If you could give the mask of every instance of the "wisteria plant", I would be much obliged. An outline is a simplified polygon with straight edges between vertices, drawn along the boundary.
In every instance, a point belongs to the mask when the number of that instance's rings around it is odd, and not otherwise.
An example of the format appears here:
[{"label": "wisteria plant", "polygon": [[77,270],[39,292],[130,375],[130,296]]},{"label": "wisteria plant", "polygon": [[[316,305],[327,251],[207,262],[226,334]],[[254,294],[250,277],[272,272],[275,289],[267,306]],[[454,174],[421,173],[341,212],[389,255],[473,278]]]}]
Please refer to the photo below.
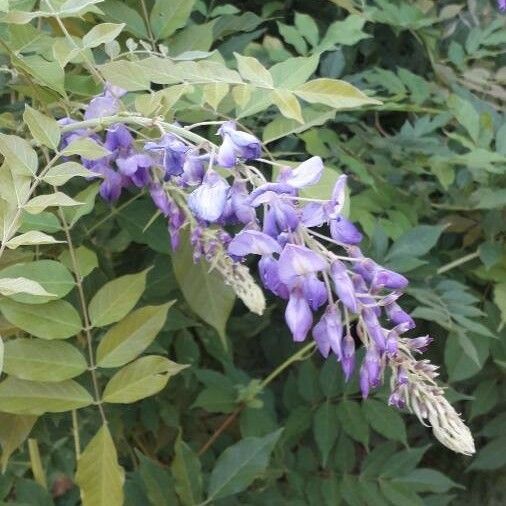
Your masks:
[{"label": "wisteria plant", "polygon": [[[433,322],[456,336],[468,360],[486,361],[472,335],[494,337],[489,329],[473,319],[485,313],[474,305],[477,299],[455,280],[433,278],[479,257],[489,261],[498,244],[493,215],[487,222],[495,237],[488,249],[450,259],[433,270],[423,258],[444,232],[466,224],[455,219],[433,223],[411,218],[423,198],[436,210],[434,183],[426,181],[431,170],[442,187],[484,180],[480,168],[498,176],[504,161],[504,140],[485,131],[499,116],[475,117],[458,89],[426,106],[435,85],[418,100],[416,74],[366,68],[341,80],[342,49],[364,44],[364,56],[371,36],[363,30],[366,23],[408,27],[431,52],[435,27],[456,22],[462,7],[413,7],[409,1],[396,13],[390,2],[323,2],[334,13],[347,14],[330,24],[296,12],[292,26],[276,20],[277,38],[254,29],[280,9],[274,1],[262,6],[262,15],[240,12],[236,5],[188,0],[121,3],[115,0],[0,1],[0,47],[11,96],[0,121],[0,330],[3,339],[0,390],[1,467],[8,470],[3,498],[45,497],[52,504],[114,505],[163,504],[284,504],[340,504],[422,504],[418,493],[444,491],[459,486],[434,469],[416,468],[427,447],[409,448],[429,426],[435,438],[454,453],[474,455],[475,439],[451,401],[463,400],[439,374],[439,367],[422,354],[438,343],[439,327],[414,323],[418,319]],[[383,112],[435,116],[405,126],[394,140],[379,121]],[[467,149],[475,141],[480,156],[422,138],[438,129]],[[403,187],[402,170],[389,168],[409,155],[415,169],[411,187]],[[409,103],[377,91],[388,86],[409,87]],[[477,190],[473,197],[481,210],[502,196]],[[487,59],[500,38],[499,29],[472,37],[496,37],[479,51]],[[26,458],[12,467],[8,459],[28,439]],[[450,108],[464,133],[451,130],[443,104]],[[309,430],[318,450],[319,462],[302,438]],[[422,425],[405,432],[407,413],[415,415]],[[371,447],[370,428],[390,441]],[[449,58],[463,65],[466,60],[453,45]],[[261,350],[261,358],[250,359],[250,346]],[[430,54],[434,72],[446,75]],[[456,176],[454,166],[472,167]],[[375,188],[354,194],[356,185]],[[501,287],[493,293],[501,309]],[[431,149],[436,153],[430,163],[424,158]],[[405,199],[396,210],[391,198]]]}]

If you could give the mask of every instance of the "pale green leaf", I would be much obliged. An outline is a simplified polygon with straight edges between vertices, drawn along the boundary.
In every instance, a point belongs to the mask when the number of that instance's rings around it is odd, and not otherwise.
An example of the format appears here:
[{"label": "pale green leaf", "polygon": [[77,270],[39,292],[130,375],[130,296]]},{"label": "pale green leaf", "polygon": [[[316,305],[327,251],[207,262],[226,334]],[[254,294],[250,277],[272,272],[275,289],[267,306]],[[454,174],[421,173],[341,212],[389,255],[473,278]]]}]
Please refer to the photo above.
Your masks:
[{"label": "pale green leaf", "polygon": [[[80,177],[89,178],[91,174],[89,170],[84,167],[80,164],[75,162],[70,161],[50,168],[43,178],[44,181],[53,186],[60,186],[64,184],[73,177]],[[92,175],[96,178],[95,174]]]},{"label": "pale green leaf", "polygon": [[124,482],[124,472],[118,462],[117,452],[107,425],[105,423],[88,444],[78,460],[75,480],[80,489],[82,506],[123,506],[124,502],[123,486]]},{"label": "pale green leaf", "polygon": [[138,273],[126,275],[110,281],[100,288],[91,300],[89,304],[89,313],[92,325],[100,327],[116,322],[123,318],[132,310],[139,300],[146,287],[146,278],[149,268]]},{"label": "pale green leaf", "polygon": [[142,357],[122,368],[110,379],[105,388],[103,395],[103,401],[111,403],[132,403],[155,394],[164,388],[171,377],[179,372],[188,366],[175,363],[164,357],[152,355]]},{"label": "pale green leaf", "polygon": [[94,251],[89,249],[84,246],[80,246],[73,251],[76,259],[78,273],[75,271],[69,250],[65,250],[60,254],[59,259],[66,267],[76,274],[78,274],[82,277],[85,277],[91,273],[94,269],[98,267],[98,259],[97,255]]},{"label": "pale green leaf", "polygon": [[286,118],[293,119],[297,121],[303,125],[304,121],[302,114],[301,107],[295,95],[291,92],[287,90],[283,89],[276,89],[272,91],[272,102],[277,106],[280,111]]},{"label": "pale green leaf", "polygon": [[150,15],[150,21],[154,34],[158,39],[165,38],[173,34],[179,28],[184,27],[192,11],[195,0],[156,0]]},{"label": "pale green leaf", "polygon": [[33,137],[37,141],[53,150],[57,150],[60,140],[60,128],[56,120],[43,114],[27,105],[26,104],[23,119],[28,126]]},{"label": "pale green leaf", "polygon": [[5,243],[6,247],[12,250],[18,248],[19,246],[32,245],[36,245],[55,244],[60,243],[65,241],[58,241],[53,237],[49,235],[42,232],[32,230],[25,233],[19,235],[11,239]]},{"label": "pale green leaf", "polygon": [[73,378],[87,370],[87,362],[77,348],[64,341],[49,341],[38,339],[16,339],[8,341],[5,345],[5,373],[21,379],[33,381],[57,382]]},{"label": "pale green leaf", "polygon": [[106,334],[102,337],[97,350],[97,365],[100,367],[119,367],[129,362],[134,359],[144,351],[153,341],[164,325],[167,315],[168,310],[172,305],[174,301],[160,306],[147,306],[139,309],[129,314],[122,320],[108,330]]},{"label": "pale green leaf", "polygon": [[318,66],[320,55],[316,54],[308,57],[299,57],[291,58],[276,64],[270,68],[270,72],[273,78],[275,88],[283,88],[292,89],[306,82],[315,72]]},{"label": "pale green leaf", "polygon": [[202,88],[204,100],[216,111],[221,102],[229,92],[229,85],[225,83],[212,83],[208,84],[205,84]]},{"label": "pale green leaf", "polygon": [[95,160],[107,156],[111,154],[108,150],[91,139],[86,137],[77,139],[72,142],[62,151],[62,155],[65,156],[79,155],[84,158],[90,160]]},{"label": "pale green leaf", "polygon": [[0,153],[4,156],[12,171],[16,174],[31,176],[36,174],[38,166],[38,159],[36,153],[27,141],[19,137],[12,135],[8,135],[0,133]]},{"label": "pale green leaf", "polygon": [[221,454],[215,464],[211,473],[208,490],[208,498],[217,499],[236,494],[246,489],[261,473],[265,471],[268,465],[270,456],[283,430],[281,429],[262,437],[248,437],[229,447]]},{"label": "pale green leaf", "polygon": [[239,72],[244,79],[256,85],[269,88],[273,88],[273,78],[267,69],[255,58],[241,55],[237,53],[233,53],[237,61]]},{"label": "pale green leaf", "polygon": [[40,297],[44,296],[50,298],[54,295],[45,290],[40,284],[35,281],[21,277],[11,278],[2,276],[0,279],[0,295],[9,296],[20,294],[27,294],[33,296]]},{"label": "pale green leaf", "polygon": [[326,78],[320,78],[308,82],[298,87],[293,90],[295,94],[307,102],[323,104],[339,110],[359,107],[365,105],[379,105],[381,102],[368,96],[350,84],[343,81]]},{"label": "pale green leaf", "polygon": [[96,25],[87,33],[83,36],[82,41],[84,48],[93,48],[106,43],[110,42],[118,37],[125,25],[124,23],[119,24],[111,23],[103,23]]},{"label": "pale green leaf", "polygon": [[105,0],[68,0],[61,4],[58,10],[58,14],[61,16],[67,16],[80,14],[81,15],[91,10],[94,5],[102,2]]},{"label": "pale green leaf", "polygon": [[46,339],[64,339],[75,335],[81,331],[82,326],[80,317],[75,308],[65,300],[58,300],[42,304],[33,305],[23,304],[8,299],[4,299],[0,301],[0,310],[3,315],[10,323],[34,336]]},{"label": "pale green leaf", "polygon": [[323,52],[331,49],[338,45],[343,45],[350,46],[354,45],[361,40],[371,37],[371,36],[362,30],[366,20],[366,16],[355,15],[351,15],[341,21],[336,21],[330,25],[317,50]]},{"label": "pale green leaf", "polygon": [[8,413],[26,415],[40,415],[47,412],[54,413],[63,412],[88,406],[93,403],[93,399],[87,390],[73,380],[68,380],[60,382],[48,382],[30,381],[19,379],[11,376],[0,383],[0,411]]},{"label": "pale green leaf", "polygon": [[59,207],[76,206],[83,204],[75,200],[62,192],[56,192],[51,194],[37,196],[28,201],[23,207],[25,211],[31,214],[38,214],[47,208],[57,206]]}]

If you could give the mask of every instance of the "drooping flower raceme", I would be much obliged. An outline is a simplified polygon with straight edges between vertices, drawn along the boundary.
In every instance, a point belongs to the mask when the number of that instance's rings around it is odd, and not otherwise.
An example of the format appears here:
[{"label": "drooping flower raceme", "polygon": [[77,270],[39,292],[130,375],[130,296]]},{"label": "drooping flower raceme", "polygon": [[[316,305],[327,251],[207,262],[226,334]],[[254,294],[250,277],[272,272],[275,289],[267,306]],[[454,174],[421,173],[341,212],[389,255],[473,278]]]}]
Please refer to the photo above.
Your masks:
[{"label": "drooping flower raceme", "polygon": [[[155,206],[166,219],[172,247],[178,248],[182,228],[188,228],[195,261],[208,260],[252,311],[261,313],[265,306],[264,296],[243,261],[252,255],[257,257],[259,276],[264,288],[286,301],[285,319],[295,341],[300,342],[312,337],[320,353],[339,362],[347,380],[357,371],[363,398],[389,378],[391,390],[388,404],[409,410],[430,423],[437,438],[454,451],[469,454],[474,452],[473,440],[466,426],[443,396],[443,392],[436,382],[437,368],[427,361],[415,358],[431,343],[428,336],[409,338],[404,335],[415,327],[412,317],[397,303],[409,281],[404,276],[383,267],[364,255],[360,247],[362,233],[344,214],[347,176],[339,175],[327,201],[300,198],[300,190],[319,182],[324,169],[322,159],[314,156],[294,167],[280,167],[276,181],[268,181],[260,170],[249,164],[261,156],[261,143],[254,135],[239,130],[233,121],[224,122],[217,131],[223,142],[218,147],[204,139],[197,143],[190,142],[185,129],[177,125],[165,125],[166,132],[157,140],[144,142],[120,122],[109,127],[102,138],[92,131],[72,127],[74,120],[60,120],[68,129],[61,142],[68,144],[76,138],[86,136],[105,147],[111,154],[97,160],[83,160],[91,175],[102,177],[100,193],[107,202],[116,202],[125,187],[146,188]],[[86,119],[114,115],[119,109],[120,90],[108,88],[104,94],[92,100],[85,112]]]}]

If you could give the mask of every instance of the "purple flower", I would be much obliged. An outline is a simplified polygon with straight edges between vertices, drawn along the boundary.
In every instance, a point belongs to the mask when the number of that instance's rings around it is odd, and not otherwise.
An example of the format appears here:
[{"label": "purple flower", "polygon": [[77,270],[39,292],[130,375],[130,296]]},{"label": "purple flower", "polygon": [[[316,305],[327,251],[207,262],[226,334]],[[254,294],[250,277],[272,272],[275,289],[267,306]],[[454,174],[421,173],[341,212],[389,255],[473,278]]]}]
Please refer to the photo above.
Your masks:
[{"label": "purple flower", "polygon": [[107,131],[104,146],[110,151],[124,156],[130,153],[130,152],[133,147],[134,140],[132,135],[126,126],[122,124],[116,124],[107,129]]},{"label": "purple flower", "polygon": [[253,230],[243,230],[234,237],[228,246],[228,253],[237,257],[242,257],[249,254],[266,255],[270,255],[274,253],[281,253],[281,248],[277,242],[270,236],[259,231]]},{"label": "purple flower", "polygon": [[228,121],[223,124],[218,131],[222,138],[223,142],[218,151],[217,160],[218,164],[224,167],[230,168],[235,166],[238,157],[247,160],[259,158],[261,153],[261,143],[256,137],[249,133],[236,130],[236,124],[232,121]]},{"label": "purple flower", "polygon": [[299,342],[304,341],[312,325],[312,314],[308,303],[303,295],[301,289],[296,288],[291,291],[285,313],[285,320],[293,336],[294,341]]},{"label": "purple flower", "polygon": [[332,196],[331,200],[327,206],[327,214],[330,219],[334,219],[340,216],[344,205],[346,193],[346,189],[347,175],[341,175],[336,182],[333,189]]},{"label": "purple flower", "polygon": [[334,285],[334,289],[341,302],[351,311],[354,313],[358,313],[358,305],[353,284],[347,272],[345,265],[340,260],[334,260],[331,265],[331,277]]},{"label": "purple flower", "polygon": [[230,203],[230,211],[232,216],[239,222],[245,224],[255,223],[256,219],[255,209],[250,205],[250,197],[247,191],[246,183],[236,180],[233,184],[229,193]]},{"label": "purple flower", "polygon": [[299,189],[303,187],[316,184],[320,179],[324,168],[323,163],[320,157],[314,156],[293,169],[287,167],[282,170],[278,179],[280,182],[285,183],[295,188]]},{"label": "purple flower", "polygon": [[341,316],[337,307],[335,304],[329,304],[323,316],[313,329],[313,336],[320,352],[326,359],[331,351],[334,353],[338,360],[341,360],[342,356],[342,348],[343,330]]},{"label": "purple flower", "polygon": [[161,162],[165,170],[165,176],[167,180],[170,176],[179,175],[183,172],[184,164],[186,160],[185,156],[188,150],[187,145],[172,134],[166,132],[158,142],[149,142],[145,144],[145,149],[151,151],[158,152],[161,156]]},{"label": "purple flower", "polygon": [[279,259],[279,277],[283,283],[290,287],[298,286],[301,280],[300,278],[327,269],[327,262],[318,254],[306,247],[292,244],[287,244],[284,248]]},{"label": "purple flower", "polygon": [[152,184],[149,189],[151,197],[156,207],[161,211],[163,215],[167,217],[170,213],[171,203],[164,188],[159,184]]},{"label": "purple flower", "polygon": [[336,241],[343,244],[349,245],[353,245],[357,244],[361,242],[363,237],[362,235],[355,225],[350,221],[342,216],[338,216],[330,220],[330,227],[331,237]]},{"label": "purple flower", "polygon": [[270,256],[263,256],[259,262],[259,272],[263,285],[273,293],[278,296],[284,299],[288,299],[289,295],[289,289],[279,278],[278,268],[279,262]]},{"label": "purple flower", "polygon": [[355,344],[353,339],[350,334],[346,334],[343,340],[341,365],[347,382],[349,380],[353,372],[355,364]]},{"label": "purple flower", "polygon": [[209,169],[205,175],[202,184],[189,195],[188,200],[188,205],[193,214],[199,219],[210,222],[214,222],[218,220],[222,214],[226,205],[228,192],[230,187],[226,180],[213,170]]},{"label": "purple flower", "polygon": [[367,398],[369,393],[370,388],[374,388],[379,385],[381,377],[381,359],[374,346],[370,346],[367,350],[360,372],[360,386],[363,398]]},{"label": "purple flower", "polygon": [[312,310],[315,311],[319,309],[323,305],[327,302],[328,298],[325,284],[317,278],[316,274],[309,274],[303,277],[302,276],[301,284],[304,296],[309,304]]},{"label": "purple flower", "polygon": [[184,183],[190,186],[195,186],[201,184],[203,178],[205,173],[204,160],[208,159],[207,155],[200,156],[193,152],[188,152],[185,157],[182,169],[182,175],[181,177]]},{"label": "purple flower", "polygon": [[376,315],[370,308],[363,308],[361,313],[366,330],[378,349],[382,352],[386,349],[386,342],[385,333],[383,328],[380,324]]},{"label": "purple flower", "polygon": [[498,0],[497,2],[499,11],[504,13],[505,11],[506,13],[506,0]]},{"label": "purple flower", "polygon": [[374,271],[371,283],[371,287],[376,289],[385,287],[391,289],[404,289],[409,283],[407,279],[402,275],[384,268],[378,267]]},{"label": "purple flower", "polygon": [[391,303],[386,305],[385,310],[389,319],[392,323],[396,325],[403,324],[408,324],[410,328],[414,328],[415,324],[414,321],[409,314],[404,311],[395,301]]},{"label": "purple flower", "polygon": [[119,98],[126,93],[126,91],[116,86],[107,84],[103,94],[92,99],[85,110],[84,119],[92,119],[115,115],[120,110],[120,103]]},{"label": "purple flower", "polygon": [[119,158],[115,161],[120,173],[130,178],[134,185],[140,188],[146,186],[150,180],[149,170],[153,164],[153,160],[148,155],[140,154],[135,154],[126,158]]},{"label": "purple flower", "polygon": [[422,352],[427,351],[426,350],[433,339],[428,335],[424,336],[423,336],[407,340],[406,343],[412,350],[422,353]]},{"label": "purple flower", "polygon": [[324,205],[315,202],[311,202],[303,207],[302,211],[302,215],[300,220],[303,225],[309,228],[314,227],[318,227],[327,221]]},{"label": "purple flower", "polygon": [[97,166],[95,171],[101,173],[104,179],[99,188],[99,193],[103,199],[110,203],[111,203],[119,199],[122,189],[124,185],[124,181],[121,175],[106,165],[104,165],[99,168]]}]

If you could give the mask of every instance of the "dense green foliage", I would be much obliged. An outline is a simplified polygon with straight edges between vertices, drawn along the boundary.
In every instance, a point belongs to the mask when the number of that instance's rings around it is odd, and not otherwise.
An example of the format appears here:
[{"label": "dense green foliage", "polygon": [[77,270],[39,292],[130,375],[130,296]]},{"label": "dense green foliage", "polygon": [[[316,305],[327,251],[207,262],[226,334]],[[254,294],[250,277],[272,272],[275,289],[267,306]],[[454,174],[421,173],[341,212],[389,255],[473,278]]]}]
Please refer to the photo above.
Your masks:
[{"label": "dense green foliage", "polygon": [[[506,363],[506,216],[505,19],[492,1],[370,0],[259,1],[169,0],[0,0],[0,181],[1,246],[0,255],[0,332],[5,344],[4,377],[0,385],[1,500],[11,505],[80,505],[97,506],[138,505],[389,505],[504,504],[506,449],[505,371]],[[71,157],[97,148],[80,145],[62,154],[70,160],[64,169],[45,171],[41,186],[34,175],[58,147],[61,131],[53,119],[71,115],[101,90],[104,79],[128,90],[125,107],[141,116],[186,124],[234,118],[263,140],[266,156],[294,162],[318,154],[327,166],[323,182],[310,189],[311,197],[326,198],[338,173],[350,174],[350,217],[364,230],[368,255],[411,279],[406,305],[419,323],[418,334],[429,333],[435,338],[426,356],[441,367],[441,382],[470,426],[478,444],[475,457],[457,456],[437,443],[415,417],[386,406],[386,387],[362,402],[356,379],[346,385],[336,361],[305,352],[302,345],[293,343],[283,319],[283,303],[270,298],[263,316],[252,315],[205,264],[194,265],[187,244],[171,256],[166,226],[144,193],[128,193],[112,208],[97,198],[98,186]],[[304,83],[315,78],[329,78],[318,92],[309,93]],[[216,128],[205,125],[195,130],[211,140]],[[357,88],[347,98],[340,78]],[[9,238],[10,222],[21,235]],[[151,122],[142,133],[152,136]],[[366,95],[382,101],[374,106]]]}]

